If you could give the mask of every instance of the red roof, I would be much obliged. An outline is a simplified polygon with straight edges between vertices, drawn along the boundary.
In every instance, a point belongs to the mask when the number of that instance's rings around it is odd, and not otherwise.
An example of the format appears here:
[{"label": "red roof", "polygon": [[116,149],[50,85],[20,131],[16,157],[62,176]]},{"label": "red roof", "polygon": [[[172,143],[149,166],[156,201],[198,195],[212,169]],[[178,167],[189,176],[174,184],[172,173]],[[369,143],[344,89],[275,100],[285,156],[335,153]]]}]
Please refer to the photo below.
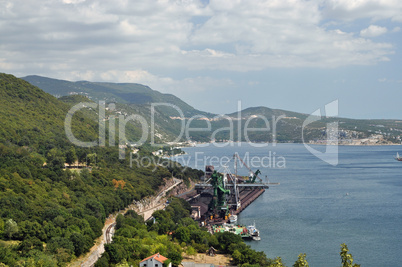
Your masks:
[{"label": "red roof", "polygon": [[168,259],[169,258],[167,258],[163,256],[158,253],[155,254],[146,258],[141,261],[142,262],[147,260],[151,258],[152,258],[162,263]]}]

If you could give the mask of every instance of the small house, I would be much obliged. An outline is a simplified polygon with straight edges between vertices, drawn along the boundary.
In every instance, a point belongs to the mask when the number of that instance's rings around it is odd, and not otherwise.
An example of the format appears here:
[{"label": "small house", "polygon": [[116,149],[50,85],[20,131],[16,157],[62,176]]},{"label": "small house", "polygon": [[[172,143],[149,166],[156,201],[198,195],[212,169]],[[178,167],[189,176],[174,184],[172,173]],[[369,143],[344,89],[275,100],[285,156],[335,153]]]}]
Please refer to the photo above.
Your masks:
[{"label": "small house", "polygon": [[[163,263],[169,259],[163,256],[158,253],[157,253],[144,259],[140,262],[139,267],[163,267]],[[167,267],[172,267],[170,262]]]}]

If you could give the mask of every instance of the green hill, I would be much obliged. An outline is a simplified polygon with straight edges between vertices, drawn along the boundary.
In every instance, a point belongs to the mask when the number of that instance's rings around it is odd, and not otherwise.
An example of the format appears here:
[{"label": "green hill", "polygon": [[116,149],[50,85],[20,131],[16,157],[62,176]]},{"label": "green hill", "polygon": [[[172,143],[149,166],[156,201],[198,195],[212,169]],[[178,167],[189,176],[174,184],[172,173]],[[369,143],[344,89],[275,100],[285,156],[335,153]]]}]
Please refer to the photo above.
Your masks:
[{"label": "green hill", "polygon": [[[34,75],[21,78],[53,95],[58,97],[76,94],[86,95],[95,101],[103,100],[107,102],[114,102],[124,104],[138,104],[136,105],[155,103],[170,103],[180,108],[186,116],[192,116],[200,113],[208,115],[208,113],[196,110],[192,107],[177,97],[171,94],[163,94],[144,85],[135,83],[115,83],[79,81],[75,82],[53,79]],[[168,115],[177,116],[177,114],[170,109],[163,109]]]},{"label": "green hill", "polygon": [[[64,123],[67,112],[75,103],[90,101],[80,96],[67,96],[59,100],[45,92],[23,80],[7,74],[0,74],[0,119],[1,123],[0,134],[0,262],[10,266],[61,266],[88,251],[101,232],[105,219],[110,214],[125,207],[134,201],[154,193],[171,176],[174,171],[185,178],[198,177],[199,173],[189,170],[181,173],[181,167],[172,165],[167,169],[151,163],[146,166],[134,164],[130,167],[129,156],[120,161],[118,146],[91,147],[87,148],[75,146],[67,139],[64,129]],[[84,109],[74,115],[72,129],[75,136],[86,141],[98,140],[98,123],[96,110]],[[140,148],[139,155],[145,156],[152,161],[153,157],[144,149]]]},{"label": "green hill", "polygon": [[[0,103],[0,117],[2,124],[0,131],[0,143],[8,142],[19,145],[40,147],[58,146],[63,147],[67,145],[67,140],[64,133],[64,119],[70,107],[69,105],[58,100],[53,96],[30,84],[29,83],[10,75],[0,74],[0,96],[2,100]],[[77,120],[85,121],[85,124],[73,124],[73,131],[78,137],[87,140],[94,140],[97,136],[96,122],[89,120],[84,120],[82,113],[77,113]]]}]

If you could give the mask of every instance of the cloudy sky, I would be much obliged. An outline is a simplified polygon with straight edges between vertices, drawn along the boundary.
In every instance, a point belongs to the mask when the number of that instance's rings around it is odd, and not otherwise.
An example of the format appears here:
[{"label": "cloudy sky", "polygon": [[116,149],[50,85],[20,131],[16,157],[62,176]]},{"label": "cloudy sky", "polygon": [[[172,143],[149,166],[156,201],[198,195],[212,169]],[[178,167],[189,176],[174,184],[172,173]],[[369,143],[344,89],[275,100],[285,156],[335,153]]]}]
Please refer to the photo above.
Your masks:
[{"label": "cloudy sky", "polygon": [[165,93],[173,93],[196,108],[216,113],[229,113],[236,110],[238,100],[242,101],[242,107],[261,106],[310,113],[334,100],[339,100],[339,116],[355,118],[389,118],[402,119],[402,0],[265,0],[199,0],[147,1],[121,0],[0,0],[0,72],[10,73],[20,77],[33,74],[74,81],[79,80],[141,83]]}]

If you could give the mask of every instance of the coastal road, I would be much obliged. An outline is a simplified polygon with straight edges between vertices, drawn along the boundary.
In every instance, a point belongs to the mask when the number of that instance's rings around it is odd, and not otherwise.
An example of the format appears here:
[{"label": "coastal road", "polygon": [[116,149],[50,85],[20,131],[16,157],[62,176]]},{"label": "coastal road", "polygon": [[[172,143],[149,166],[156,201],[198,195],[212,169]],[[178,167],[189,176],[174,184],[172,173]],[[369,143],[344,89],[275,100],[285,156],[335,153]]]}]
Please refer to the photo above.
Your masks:
[{"label": "coastal road", "polygon": [[70,267],[92,267],[97,261],[105,251],[104,245],[112,242],[112,238],[114,233],[114,229],[116,224],[116,218],[118,214],[125,214],[129,210],[135,210],[138,214],[143,216],[145,220],[149,219],[154,211],[165,208],[165,200],[164,198],[167,192],[171,190],[175,187],[182,183],[182,180],[176,179],[178,178],[173,178],[174,184],[164,189],[157,195],[148,199],[148,203],[147,208],[142,208],[134,205],[130,205],[127,209],[122,210],[115,214],[108,217],[102,230],[102,236],[97,239],[95,245],[91,248],[90,252],[83,257],[81,257],[76,260],[68,265]]}]

